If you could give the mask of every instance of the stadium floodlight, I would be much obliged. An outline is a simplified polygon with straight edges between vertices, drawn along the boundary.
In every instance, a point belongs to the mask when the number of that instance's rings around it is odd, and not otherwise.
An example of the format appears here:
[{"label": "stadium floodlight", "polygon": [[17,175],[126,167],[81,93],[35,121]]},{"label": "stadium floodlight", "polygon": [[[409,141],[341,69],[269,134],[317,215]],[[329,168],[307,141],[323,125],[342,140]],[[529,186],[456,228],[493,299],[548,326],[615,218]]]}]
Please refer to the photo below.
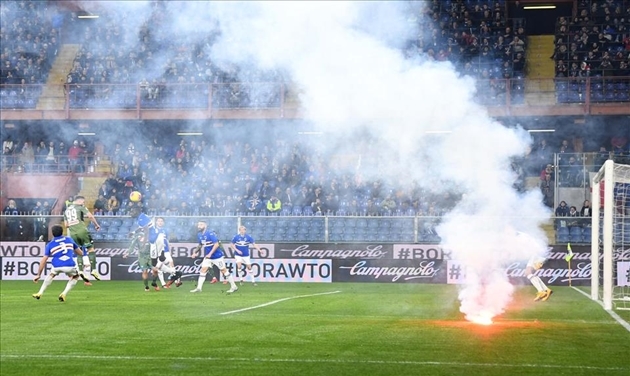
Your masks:
[{"label": "stadium floodlight", "polygon": [[99,16],[83,10],[84,11],[79,11],[77,15],[77,18],[82,19],[95,19],[99,18]]},{"label": "stadium floodlight", "polygon": [[618,309],[623,310],[630,310],[630,252],[629,248],[630,242],[630,165],[616,163],[612,160],[607,160],[593,179],[592,194],[592,203],[591,274],[591,298],[601,302],[606,310]]},{"label": "stadium floodlight", "polygon": [[530,133],[551,133],[555,132],[555,129],[532,129],[527,131]]},{"label": "stadium floodlight", "polygon": [[528,10],[541,10],[556,9],[556,6],[554,5],[533,5],[529,6],[524,6],[523,9]]}]

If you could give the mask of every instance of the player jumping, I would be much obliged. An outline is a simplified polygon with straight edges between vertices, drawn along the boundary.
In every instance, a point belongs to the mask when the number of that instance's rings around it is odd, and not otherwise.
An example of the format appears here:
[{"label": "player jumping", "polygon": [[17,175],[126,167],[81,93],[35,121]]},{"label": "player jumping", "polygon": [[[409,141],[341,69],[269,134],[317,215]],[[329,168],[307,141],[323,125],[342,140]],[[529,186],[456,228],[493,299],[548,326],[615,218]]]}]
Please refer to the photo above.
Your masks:
[{"label": "player jumping", "polygon": [[138,266],[142,271],[142,277],[145,291],[150,291],[148,279],[149,271],[152,271],[153,280],[152,285],[157,287],[157,282],[158,274],[154,267],[157,263],[156,259],[152,260],[150,256],[150,244],[143,228],[140,228],[131,234],[132,239],[127,252],[123,257],[125,258],[129,255],[137,254],[138,258]]},{"label": "player jumping", "polygon": [[[544,256],[532,256],[528,262],[525,269],[525,275],[532,284],[537,290],[537,294],[533,301],[547,301],[553,293],[537,275],[535,275],[535,271],[541,269],[546,259]],[[526,234],[521,232],[516,233],[519,242],[524,242],[529,246],[533,246],[539,248],[541,247],[538,241]]]},{"label": "player jumping", "polygon": [[78,268],[80,276],[84,279],[86,285],[91,285],[84,271],[92,275],[96,280],[100,280],[100,276],[97,271],[96,258],[94,250],[92,238],[88,231],[85,221],[86,216],[93,224],[97,231],[101,228],[96,219],[85,206],[85,198],[82,196],[76,196],[72,204],[70,204],[64,212],[64,223],[68,231],[68,235],[73,239],[75,243],[82,247],[86,247],[87,255],[83,254],[83,256],[78,258]]},{"label": "player jumping", "polygon": [[[181,279],[181,272],[166,264],[165,249],[168,253],[168,242],[164,235],[157,233],[154,229],[154,222],[145,214],[140,214],[137,219],[137,223],[139,227],[144,229],[145,233],[149,233],[150,251],[150,256],[152,260],[153,270],[156,275],[160,270],[171,274],[169,280],[165,285],[169,287],[174,282],[178,288],[182,284]],[[159,291],[160,289],[156,282],[153,282],[152,285],[156,291]],[[154,237],[155,241],[151,242],[152,237]]]}]

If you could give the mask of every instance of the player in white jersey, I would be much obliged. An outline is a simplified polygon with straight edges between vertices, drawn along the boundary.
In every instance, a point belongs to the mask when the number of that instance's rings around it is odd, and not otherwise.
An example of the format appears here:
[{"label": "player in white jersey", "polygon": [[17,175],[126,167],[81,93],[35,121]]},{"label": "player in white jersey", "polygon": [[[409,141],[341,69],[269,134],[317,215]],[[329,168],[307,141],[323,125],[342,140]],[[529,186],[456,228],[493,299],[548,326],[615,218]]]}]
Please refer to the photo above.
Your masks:
[{"label": "player in white jersey", "polygon": [[[165,281],[164,276],[164,270],[175,270],[174,261],[170,253],[170,249],[168,241],[168,234],[164,226],[165,220],[161,217],[157,217],[154,222],[154,226],[150,228],[149,239],[152,249],[155,248],[155,252],[157,253],[158,261],[156,268],[158,272],[158,277],[161,283],[164,288],[170,288],[170,284]],[[178,288],[182,284],[181,279],[176,280],[176,285]],[[175,275],[175,272],[171,273]]]},{"label": "player in white jersey", "polygon": [[[535,276],[535,271],[541,269],[547,257],[541,255],[531,256],[526,265],[525,275],[532,284],[537,290],[537,294],[533,301],[547,301],[553,292],[536,274]],[[521,232],[517,232],[517,239],[518,243],[526,246],[540,248],[545,246],[543,245],[531,236]]]},{"label": "player in white jersey", "polygon": [[[239,226],[239,230],[238,234],[234,236],[231,242],[231,246],[234,250],[234,254],[238,272],[242,273],[241,266],[244,264],[248,274],[251,276],[251,280],[254,286],[257,284],[251,268],[250,249],[251,246],[261,252],[253,237],[246,233],[246,226]],[[243,274],[240,276],[240,284],[242,285],[244,281]]]},{"label": "player in white jersey", "polygon": [[[137,223],[140,228],[144,228],[149,235],[148,237],[150,244],[150,256],[155,273],[159,273],[161,271],[171,274],[169,280],[164,287],[169,288],[172,283],[176,283],[177,288],[182,284],[181,279],[181,272],[174,270],[176,269],[168,264],[169,259],[172,266],[172,259],[170,256],[168,241],[166,237],[166,232],[161,228],[156,228],[154,222],[145,214],[140,214],[137,219]],[[157,292],[160,289],[154,281],[152,285]],[[159,221],[163,222],[163,218],[158,218]]]},{"label": "player in white jersey", "polygon": [[83,257],[83,252],[80,246],[75,243],[73,239],[67,236],[63,236],[63,227],[55,224],[52,228],[52,234],[54,238],[46,245],[44,256],[41,258],[37,275],[32,280],[37,283],[46,267],[48,260],[51,259],[52,268],[46,277],[38,292],[32,295],[35,299],[39,300],[47,288],[52,282],[55,277],[60,274],[65,274],[70,278],[65,288],[58,298],[62,302],[66,302],[66,296],[69,292],[76,284],[79,277],[79,271],[74,257],[75,253],[79,257]]}]

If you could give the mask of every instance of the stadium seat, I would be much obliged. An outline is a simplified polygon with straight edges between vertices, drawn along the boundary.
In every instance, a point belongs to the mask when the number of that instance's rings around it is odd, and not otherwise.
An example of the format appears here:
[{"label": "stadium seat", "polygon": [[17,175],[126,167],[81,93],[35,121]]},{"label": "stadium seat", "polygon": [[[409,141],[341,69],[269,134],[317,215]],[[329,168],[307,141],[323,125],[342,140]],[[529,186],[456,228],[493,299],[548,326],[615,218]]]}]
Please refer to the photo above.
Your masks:
[{"label": "stadium seat", "polygon": [[592,228],[589,226],[583,228],[582,237],[583,235],[583,241],[586,243],[590,243],[591,241],[592,232]]},{"label": "stadium seat", "polygon": [[569,237],[569,241],[572,243],[581,243],[583,242],[583,238],[581,233],[579,234],[570,234]]},{"label": "stadium seat", "polygon": [[343,238],[343,234],[337,233],[331,233],[329,236],[329,241],[332,242],[340,242],[344,240]]},{"label": "stadium seat", "polygon": [[568,227],[559,227],[556,232],[556,241],[559,243],[568,243],[570,240],[570,235]]},{"label": "stadium seat", "polygon": [[614,91],[606,91],[604,95],[604,101],[609,102],[614,102],[617,100],[616,95]]},{"label": "stadium seat", "polygon": [[98,222],[102,229],[106,229],[111,226],[112,221],[111,218],[107,217],[102,217],[98,219]]},{"label": "stadium seat", "polygon": [[604,93],[601,91],[592,91],[591,94],[591,100],[597,102],[601,102],[605,100]]},{"label": "stadium seat", "polygon": [[359,229],[363,229],[367,228],[368,224],[368,223],[367,219],[363,218],[359,218],[355,220],[356,226],[356,228]]}]

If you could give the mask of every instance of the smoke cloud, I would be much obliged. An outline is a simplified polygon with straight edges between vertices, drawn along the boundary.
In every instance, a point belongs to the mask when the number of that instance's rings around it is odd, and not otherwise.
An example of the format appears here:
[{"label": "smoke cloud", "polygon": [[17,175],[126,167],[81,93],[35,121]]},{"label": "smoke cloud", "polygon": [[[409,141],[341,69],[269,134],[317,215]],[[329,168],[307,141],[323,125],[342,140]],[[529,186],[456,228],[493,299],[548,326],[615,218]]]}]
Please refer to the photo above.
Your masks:
[{"label": "smoke cloud", "polygon": [[[531,142],[528,133],[518,129],[509,129],[489,117],[482,108],[474,103],[474,81],[457,74],[452,65],[425,60],[423,56],[405,60],[397,43],[423,31],[410,29],[406,20],[411,10],[402,3],[392,2],[369,5],[359,2],[261,2],[244,4],[216,3],[223,38],[212,48],[212,56],[231,61],[287,71],[300,88],[302,105],[307,118],[325,136],[315,141],[338,150],[343,148],[352,153],[377,156],[378,165],[361,171],[369,177],[398,182],[414,179],[433,192],[445,191],[459,194],[462,198],[451,212],[445,214],[438,231],[444,243],[467,270],[467,280],[460,292],[461,310],[470,320],[480,315],[491,318],[503,312],[510,300],[513,289],[504,273],[506,264],[546,252],[544,236],[539,229],[539,224],[549,216],[538,192],[518,193],[512,187],[516,177],[510,166],[512,159],[523,155]],[[529,233],[540,240],[541,247],[516,245],[515,229]],[[338,137],[360,129],[371,136],[369,144],[353,142],[352,138]],[[352,149],[356,144],[365,150]]]},{"label": "smoke cloud", "polygon": [[[148,2],[104,2],[105,7],[116,8],[132,25],[119,28],[131,33],[115,41],[137,43],[141,29],[149,28],[156,39],[173,46],[179,43],[195,44],[220,67],[239,65],[243,72],[253,69],[274,70],[286,75],[298,93],[305,120],[321,136],[312,136],[304,143],[330,160],[336,155],[356,156],[348,172],[360,174],[363,179],[379,179],[391,186],[410,186],[414,180],[430,193],[452,193],[454,209],[444,214],[438,232],[444,243],[467,270],[467,282],[460,288],[461,311],[470,319],[480,316],[491,318],[505,311],[513,290],[504,272],[506,265],[545,252],[546,241],[538,226],[549,217],[538,192],[519,193],[512,188],[516,177],[510,166],[513,159],[523,155],[531,143],[529,135],[521,129],[509,129],[489,117],[483,107],[475,103],[475,85],[471,78],[463,77],[448,63],[435,62],[422,55],[405,58],[402,49],[406,41],[431,30],[421,30],[415,20],[422,17],[421,5],[404,2],[281,1],[241,2],[163,2],[173,16],[169,19],[152,19]],[[534,235],[543,247],[515,246],[514,229]],[[175,56],[153,53],[153,67],[144,72],[149,79]],[[253,140],[251,144],[266,144],[267,140]],[[126,50],[132,46],[120,45],[120,49]]]}]

